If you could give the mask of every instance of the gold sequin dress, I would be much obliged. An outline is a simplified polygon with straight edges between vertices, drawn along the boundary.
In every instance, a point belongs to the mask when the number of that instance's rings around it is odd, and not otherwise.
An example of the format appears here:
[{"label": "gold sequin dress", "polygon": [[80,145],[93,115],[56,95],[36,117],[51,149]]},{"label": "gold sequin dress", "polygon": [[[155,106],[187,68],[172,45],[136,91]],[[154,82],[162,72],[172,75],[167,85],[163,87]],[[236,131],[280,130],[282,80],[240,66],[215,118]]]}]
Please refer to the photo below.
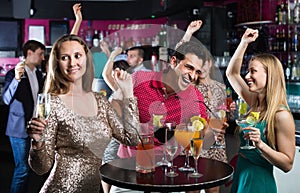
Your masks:
[{"label": "gold sequin dress", "polygon": [[94,92],[97,101],[98,109],[97,115],[89,117],[78,115],[68,108],[62,100],[57,96],[51,96],[51,114],[45,136],[47,140],[42,148],[37,150],[31,149],[30,151],[29,164],[34,171],[39,174],[50,173],[40,192],[54,193],[99,193],[101,181],[99,174],[99,169],[101,165],[101,158],[106,147],[112,137],[116,138],[119,142],[129,145],[137,145],[138,138],[137,134],[131,125],[135,125],[139,122],[137,108],[137,102],[135,98],[128,99],[124,99],[123,106],[124,123],[117,115],[105,97]]},{"label": "gold sequin dress", "polygon": [[[203,95],[205,104],[213,111],[216,110],[223,104],[226,97],[225,90],[225,85],[217,81],[213,80],[211,84],[206,85],[202,83],[196,86],[200,91]],[[228,163],[227,162],[227,159],[226,150],[221,148],[212,148],[207,151],[202,151],[201,153],[201,157],[209,158]],[[225,146],[225,139],[223,139],[220,143],[220,144]],[[207,113],[209,113],[208,109],[207,108]]]}]

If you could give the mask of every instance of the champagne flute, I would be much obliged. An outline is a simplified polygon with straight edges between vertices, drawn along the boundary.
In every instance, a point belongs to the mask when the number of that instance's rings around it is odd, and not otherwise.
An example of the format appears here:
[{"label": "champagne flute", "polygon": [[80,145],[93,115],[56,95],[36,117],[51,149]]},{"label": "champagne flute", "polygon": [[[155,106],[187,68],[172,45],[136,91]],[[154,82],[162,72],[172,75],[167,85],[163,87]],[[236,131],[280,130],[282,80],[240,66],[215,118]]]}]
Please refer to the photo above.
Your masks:
[{"label": "champagne flute", "polygon": [[[176,137],[173,137],[167,141],[166,142],[166,151],[170,157],[171,166],[170,167],[170,171],[165,174],[166,176],[171,177],[175,177],[179,175],[179,174],[174,171],[173,162],[174,157],[178,149],[178,144],[175,138]],[[166,130],[167,134],[169,132],[172,134],[174,134],[174,130],[170,129],[168,129]]]},{"label": "champagne flute", "polygon": [[[48,93],[42,93],[38,94],[37,98],[36,113],[36,117],[43,120],[47,120],[50,114],[51,109],[50,104],[50,94]],[[38,141],[45,141],[46,139],[44,135],[45,135],[45,131],[44,130],[40,140]]]},{"label": "champagne flute", "polygon": [[195,168],[193,173],[189,174],[189,177],[198,178],[202,176],[204,176],[198,172],[198,160],[200,156],[202,150],[203,138],[193,138],[192,140],[191,138],[190,144],[191,152],[195,162]]},{"label": "champagne flute", "polygon": [[25,61],[25,57],[23,56],[19,56],[19,62],[22,62],[22,66],[24,67],[24,71],[20,78],[22,79],[27,78],[25,75],[25,63],[26,65]]},{"label": "champagne flute", "polygon": [[220,143],[217,139],[218,135],[218,132],[214,130],[217,129],[221,130],[223,128],[223,124],[226,120],[226,112],[224,110],[220,110],[218,111],[214,111],[210,113],[209,121],[209,125],[213,132],[215,137],[215,143],[210,147],[213,148],[225,148],[225,146]]},{"label": "champagne flute", "polygon": [[177,169],[182,172],[190,172],[194,171],[194,168],[189,165],[189,156],[190,144],[189,146],[190,141],[193,137],[195,133],[193,130],[193,128],[185,124],[181,124],[177,126],[175,130],[174,136],[177,141],[184,150],[185,156],[185,161],[184,166],[183,166]]}]

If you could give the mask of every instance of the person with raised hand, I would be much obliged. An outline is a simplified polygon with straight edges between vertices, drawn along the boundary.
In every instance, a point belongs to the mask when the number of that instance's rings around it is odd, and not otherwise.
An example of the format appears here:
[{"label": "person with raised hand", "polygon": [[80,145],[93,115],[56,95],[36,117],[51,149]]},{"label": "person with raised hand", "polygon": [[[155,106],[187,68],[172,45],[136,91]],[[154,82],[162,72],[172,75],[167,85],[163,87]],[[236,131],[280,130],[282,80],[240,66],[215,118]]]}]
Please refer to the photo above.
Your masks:
[{"label": "person with raised hand", "polygon": [[241,75],[241,68],[245,53],[249,45],[257,39],[259,35],[259,30],[248,28],[244,33],[238,46],[230,61],[226,71],[226,75],[232,87],[239,96],[244,99],[250,107],[249,112],[259,112],[260,115],[256,126],[244,128],[251,131],[243,135],[243,131],[239,133],[241,144],[245,144],[245,139],[250,139],[256,148],[251,150],[240,149],[237,164],[235,170],[231,192],[234,193],[277,193],[276,183],[273,172],[274,166],[285,172],[292,170],[295,153],[295,125],[293,117],[288,105],[286,97],[286,90],[284,73],[282,65],[279,59],[274,55],[267,53],[254,54],[249,62],[248,71],[244,79]]},{"label": "person with raised hand", "polygon": [[80,27],[80,26],[82,22],[82,16],[81,7],[81,3],[77,3],[73,5],[73,10],[75,18],[75,22],[71,31],[70,34],[78,35],[78,34]]},{"label": "person with raised hand", "polygon": [[[29,164],[32,169],[38,174],[50,173],[40,192],[80,192],[99,193],[101,182],[99,171],[102,161],[103,153],[107,145],[113,137],[121,143],[128,145],[137,145],[138,141],[138,134],[137,132],[139,120],[137,108],[137,100],[133,96],[133,88],[131,75],[122,70],[118,70],[114,77],[123,94],[122,108],[122,117],[118,116],[116,112],[104,96],[99,93],[92,92],[93,70],[93,62],[90,50],[85,42],[79,37],[75,35],[64,35],[55,42],[51,51],[49,62],[49,71],[47,75],[44,92],[51,95],[50,103],[51,111],[47,121],[36,118],[32,118],[28,125],[27,132],[32,140],[30,149]],[[45,137],[45,141],[40,140],[43,134]]]}]

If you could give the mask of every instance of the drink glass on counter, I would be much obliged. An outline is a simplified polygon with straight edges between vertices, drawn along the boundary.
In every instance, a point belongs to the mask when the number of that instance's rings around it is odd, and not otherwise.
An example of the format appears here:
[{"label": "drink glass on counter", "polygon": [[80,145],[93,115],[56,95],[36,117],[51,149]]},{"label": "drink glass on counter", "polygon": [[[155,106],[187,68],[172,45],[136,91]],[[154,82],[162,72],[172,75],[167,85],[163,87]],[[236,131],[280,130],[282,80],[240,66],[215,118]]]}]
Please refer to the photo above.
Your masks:
[{"label": "drink glass on counter", "polygon": [[166,128],[166,135],[167,137],[169,132],[172,136],[168,141],[167,139],[165,146],[166,144],[166,151],[170,157],[171,166],[170,167],[170,171],[166,173],[166,176],[171,177],[175,177],[179,175],[179,174],[175,172],[173,164],[173,160],[176,154],[178,149],[178,145],[177,141],[174,136],[173,138],[174,132],[174,128],[173,130],[170,126],[167,130]]},{"label": "drink glass on counter", "polygon": [[202,173],[201,175],[198,171],[198,160],[200,156],[202,150],[203,138],[199,137],[201,138],[195,138],[191,139],[190,143],[191,153],[194,159],[195,163],[195,168],[193,173],[189,174],[189,178],[190,177],[198,178],[204,175]]},{"label": "drink glass on counter", "polygon": [[166,142],[171,139],[174,135],[174,130],[176,126],[176,124],[174,123],[165,123],[163,126],[157,129],[156,130],[154,133],[155,138],[161,143],[164,144],[163,147],[163,155],[162,159],[158,162],[157,163],[158,166],[170,166],[171,163],[166,159]]},{"label": "drink glass on counter", "polygon": [[189,157],[190,145],[190,141],[196,133],[194,132],[192,128],[185,124],[181,124],[176,127],[174,136],[177,141],[181,146],[184,150],[185,156],[185,161],[184,166],[183,166],[177,169],[180,171],[183,172],[189,172],[194,171],[194,168],[189,166]]},{"label": "drink glass on counter", "polygon": [[136,171],[142,173],[150,173],[155,172],[155,164],[154,145],[154,139],[153,130],[149,127],[148,123],[140,123],[139,133],[140,137],[140,141],[139,141],[137,150],[136,159]]}]

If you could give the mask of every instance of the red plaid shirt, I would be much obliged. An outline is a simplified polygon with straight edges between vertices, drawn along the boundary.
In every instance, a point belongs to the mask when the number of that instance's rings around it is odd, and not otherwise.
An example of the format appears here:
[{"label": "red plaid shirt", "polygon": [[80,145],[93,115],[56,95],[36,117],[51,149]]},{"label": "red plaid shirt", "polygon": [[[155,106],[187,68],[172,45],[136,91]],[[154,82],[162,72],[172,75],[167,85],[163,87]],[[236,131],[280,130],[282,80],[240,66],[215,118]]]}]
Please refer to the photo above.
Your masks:
[{"label": "red plaid shirt", "polygon": [[[152,123],[152,115],[155,114],[160,115],[164,115],[164,122],[175,122],[178,124],[184,122],[190,121],[190,117],[196,115],[200,115],[207,120],[206,108],[203,102],[203,97],[199,90],[193,86],[188,87],[185,91],[181,91],[173,94],[169,96],[166,96],[163,89],[162,78],[163,72],[139,71],[134,73],[132,77],[133,81],[134,90],[134,94],[138,101],[138,105],[140,122],[144,123],[148,122]],[[136,155],[137,147],[131,147],[121,144],[117,155],[122,158],[128,157],[132,157]],[[155,151],[161,152],[162,147],[160,142],[155,139]]]},{"label": "red plaid shirt", "polygon": [[196,115],[200,115],[206,119],[207,117],[206,108],[202,102],[204,101],[203,97],[199,90],[193,86],[188,87],[185,91],[180,91],[169,96],[165,95],[163,88],[162,78],[163,74],[162,72],[151,72],[139,71],[133,74],[134,97],[135,95],[138,100],[138,105],[140,122],[151,122],[152,115],[155,114],[164,115],[164,121],[169,122],[175,122],[178,124],[184,122],[189,121],[190,117]]}]

